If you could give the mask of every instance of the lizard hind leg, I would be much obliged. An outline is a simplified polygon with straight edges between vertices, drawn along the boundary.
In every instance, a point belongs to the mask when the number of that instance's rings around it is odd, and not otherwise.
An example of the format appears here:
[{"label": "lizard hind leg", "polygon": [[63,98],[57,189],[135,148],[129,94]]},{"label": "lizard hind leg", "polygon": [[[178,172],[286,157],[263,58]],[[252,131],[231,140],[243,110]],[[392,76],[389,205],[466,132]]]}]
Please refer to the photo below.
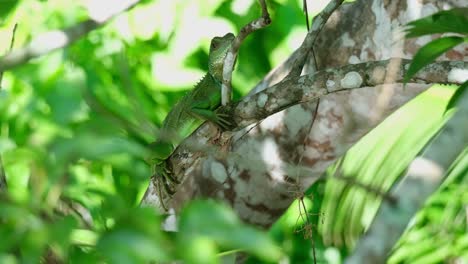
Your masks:
[{"label": "lizard hind leg", "polygon": [[171,185],[175,185],[180,184],[180,181],[179,181],[168,167],[167,162],[166,160],[161,161],[161,162],[154,165],[154,174],[161,187],[161,185],[163,186],[166,193],[170,196],[172,196],[175,192],[175,191]]},{"label": "lizard hind leg", "polygon": [[168,211],[168,209],[166,205],[165,206],[164,198],[162,194],[162,189],[161,185],[162,183],[159,177],[155,179],[156,188],[158,193],[157,195],[158,195],[159,202],[161,206],[164,211]]},{"label": "lizard hind leg", "polygon": [[159,163],[155,164],[153,170],[154,168],[153,176],[156,187],[158,194],[158,198],[161,206],[163,210],[167,211],[168,209],[164,201],[165,199],[170,197],[175,194],[175,191],[171,185],[171,183],[174,185],[181,183],[174,177],[170,176],[172,173],[167,167],[166,161],[164,160]]},{"label": "lizard hind leg", "polygon": [[160,161],[154,165],[154,174],[158,175],[161,179],[162,178],[168,182],[170,182],[176,184],[180,184],[180,182],[174,174],[168,167],[167,160],[162,160]]}]

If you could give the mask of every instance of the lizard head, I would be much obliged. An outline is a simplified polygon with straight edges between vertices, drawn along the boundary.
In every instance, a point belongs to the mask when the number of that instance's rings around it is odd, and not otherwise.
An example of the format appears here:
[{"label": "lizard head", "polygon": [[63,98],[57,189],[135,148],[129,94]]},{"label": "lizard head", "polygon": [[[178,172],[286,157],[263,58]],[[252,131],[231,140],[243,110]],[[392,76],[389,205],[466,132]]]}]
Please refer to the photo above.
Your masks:
[{"label": "lizard head", "polygon": [[235,37],[232,33],[228,33],[222,37],[216,37],[212,39],[210,47],[209,58],[209,71],[217,80],[222,80],[222,74],[224,62],[225,57]]}]

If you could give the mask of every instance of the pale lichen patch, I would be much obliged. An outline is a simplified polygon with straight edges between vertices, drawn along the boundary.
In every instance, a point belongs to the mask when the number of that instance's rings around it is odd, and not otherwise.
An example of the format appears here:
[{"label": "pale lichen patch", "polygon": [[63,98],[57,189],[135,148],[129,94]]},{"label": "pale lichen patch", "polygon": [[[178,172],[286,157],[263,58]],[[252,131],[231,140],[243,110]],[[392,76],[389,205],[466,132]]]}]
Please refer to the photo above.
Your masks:
[{"label": "pale lichen patch", "polygon": [[223,165],[224,164],[218,163],[220,162],[213,161],[211,164],[211,169],[210,167],[212,177],[218,182],[221,183],[225,182],[225,181],[227,178],[227,173]]},{"label": "pale lichen patch", "polygon": [[331,80],[327,80],[326,83],[327,90],[331,90],[331,89],[335,88],[336,84],[335,81]]},{"label": "pale lichen patch", "polygon": [[355,55],[351,55],[348,60],[348,63],[352,64],[356,64],[361,63],[361,60]]},{"label": "pale lichen patch", "polygon": [[353,47],[357,44],[356,43],[353,39],[350,38],[349,32],[345,32],[347,33],[343,34],[341,38],[343,48],[344,47]]},{"label": "pale lichen patch", "polygon": [[449,71],[448,76],[447,75],[448,82],[455,83],[462,83],[468,80],[468,69],[465,69],[455,68]]},{"label": "pale lichen patch", "polygon": [[283,182],[284,180],[283,175],[284,173],[281,168],[282,162],[281,158],[279,155],[280,152],[276,143],[276,142],[271,139],[266,139],[263,145],[262,152],[262,157],[263,161],[268,168],[269,168],[269,172],[274,181],[279,182]]},{"label": "pale lichen patch", "polygon": [[348,72],[340,82],[342,88],[348,89],[357,88],[362,84],[363,80],[360,74],[354,71],[350,72]]},{"label": "pale lichen patch", "polygon": [[292,137],[296,137],[301,128],[303,128],[303,124],[307,122],[310,117],[310,113],[309,112],[304,110],[303,108],[298,106],[294,106],[289,108],[286,120],[284,122],[289,132],[289,136]]},{"label": "pale lichen patch", "polygon": [[406,72],[409,68],[411,64],[412,63],[408,63],[404,65],[404,69]]},{"label": "pale lichen patch", "polygon": [[263,120],[260,124],[261,129],[266,130],[273,130],[279,126],[281,126],[283,125],[284,115],[284,111],[280,111],[280,112],[274,114]]},{"label": "pale lichen patch", "polygon": [[257,106],[260,107],[264,107],[268,99],[268,96],[266,94],[262,93],[263,94],[260,94],[257,100]]}]

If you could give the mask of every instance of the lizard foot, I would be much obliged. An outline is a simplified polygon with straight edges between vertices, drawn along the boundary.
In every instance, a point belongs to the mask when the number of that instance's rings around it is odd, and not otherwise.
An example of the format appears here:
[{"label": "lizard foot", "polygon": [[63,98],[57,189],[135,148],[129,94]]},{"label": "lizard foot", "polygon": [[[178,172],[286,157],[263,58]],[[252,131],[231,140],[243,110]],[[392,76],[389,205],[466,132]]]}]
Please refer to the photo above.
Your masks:
[{"label": "lizard foot", "polygon": [[219,108],[215,111],[216,115],[216,125],[222,129],[224,131],[230,130],[231,129],[235,127],[235,125],[233,121],[232,114],[228,111],[225,109],[221,107],[222,108]]},{"label": "lizard foot", "polygon": [[164,160],[159,163],[154,165],[154,175],[159,182],[159,187],[163,186],[166,193],[170,196],[171,196],[175,193],[174,186],[181,183],[180,182],[175,176],[169,168],[168,169],[167,161]]}]

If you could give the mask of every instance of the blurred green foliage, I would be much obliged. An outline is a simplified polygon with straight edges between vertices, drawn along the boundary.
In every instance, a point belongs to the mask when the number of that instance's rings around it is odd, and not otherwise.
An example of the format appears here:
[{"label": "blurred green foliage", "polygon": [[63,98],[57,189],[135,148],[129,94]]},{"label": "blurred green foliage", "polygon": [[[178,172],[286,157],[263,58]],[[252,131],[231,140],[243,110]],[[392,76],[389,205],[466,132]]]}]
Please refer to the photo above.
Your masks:
[{"label": "blurred green foliage", "polygon": [[[72,263],[93,263],[103,261],[111,263],[146,263],[152,260],[167,260],[181,258],[193,263],[216,263],[220,251],[241,249],[267,261],[277,261],[282,252],[265,233],[243,225],[228,208],[209,202],[198,202],[188,206],[181,216],[179,228],[186,231],[173,235],[164,233],[160,228],[162,218],[151,209],[139,208],[139,202],[146,188],[151,172],[145,161],[147,144],[154,139],[158,127],[173,104],[202,77],[207,68],[209,42],[212,37],[237,30],[260,14],[256,1],[145,1],[65,49],[53,52],[4,74],[0,96],[0,152],[7,176],[8,192],[0,194],[0,263],[36,263],[40,259],[47,261],[54,259],[65,260]],[[0,53],[6,53],[9,47],[13,25],[18,22],[14,48],[18,48],[42,33],[75,25],[111,2],[56,0],[46,0],[0,1]],[[298,1],[271,1],[272,17],[283,23],[249,37],[241,50],[234,79],[235,97],[238,98],[254,85],[277,61],[270,60],[270,54],[281,53],[284,57],[294,48],[286,44],[290,30],[300,26],[304,36],[305,31]]]},{"label": "blurred green foliage", "polygon": [[[208,43],[212,37],[236,31],[261,13],[255,0],[240,1],[203,0],[193,1],[174,0],[170,1],[146,1],[65,49],[57,51],[5,73],[0,94],[0,154],[7,174],[8,192],[0,194],[0,263],[34,263],[56,259],[72,263],[143,263],[181,259],[191,263],[216,263],[239,251],[248,252],[253,263],[275,263],[285,255],[293,263],[312,263],[310,238],[304,238],[304,225],[311,224],[319,263],[340,263],[347,247],[369,222],[377,205],[373,200],[368,205],[358,193],[338,182],[338,193],[329,190],[329,183],[323,181],[311,187],[304,199],[304,205],[311,213],[312,224],[305,222],[297,201],[271,229],[269,234],[243,224],[227,206],[210,201],[196,201],[188,205],[181,213],[176,234],[160,230],[162,217],[152,209],[140,208],[138,204],[148,183],[150,169],[144,161],[147,143],[153,140],[158,126],[177,99],[195,84],[206,70]],[[409,161],[426,143],[446,118],[440,111],[451,96],[445,88],[437,88],[396,114],[388,128],[377,131],[349,154],[345,163],[345,172],[369,175],[399,175]],[[248,37],[241,49],[233,79],[236,99],[243,95],[273,67],[288,56],[300,43],[305,34],[304,19],[299,0],[268,1],[274,24]],[[441,256],[459,256],[461,252],[467,252],[466,216],[460,213],[466,205],[466,158],[460,159],[451,179],[420,214],[395,251],[392,263],[400,263],[405,257],[422,258],[413,251],[405,254],[405,249],[417,246],[414,242],[421,238],[432,241],[430,250],[444,241],[451,241],[455,246],[442,252]],[[19,47],[41,33],[74,25],[88,17],[88,8],[99,1],[49,0],[0,1],[0,52],[7,52],[14,23],[18,23],[15,47]],[[351,215],[351,225],[345,226],[350,203],[329,199],[330,195],[338,195],[343,199],[358,199],[363,202]],[[438,229],[439,224],[453,221],[454,228]],[[392,185],[390,177],[386,186]]]},{"label": "blurred green foliage", "polygon": [[454,9],[441,11],[429,16],[408,23],[408,25],[406,37],[416,37],[440,33],[457,33],[460,35],[454,36],[446,36],[437,38],[431,41],[420,48],[413,58],[413,60],[408,70],[405,75],[405,83],[417,72],[425,66],[447,51],[453,49],[454,47],[463,43],[468,43],[468,8],[456,8]]}]

